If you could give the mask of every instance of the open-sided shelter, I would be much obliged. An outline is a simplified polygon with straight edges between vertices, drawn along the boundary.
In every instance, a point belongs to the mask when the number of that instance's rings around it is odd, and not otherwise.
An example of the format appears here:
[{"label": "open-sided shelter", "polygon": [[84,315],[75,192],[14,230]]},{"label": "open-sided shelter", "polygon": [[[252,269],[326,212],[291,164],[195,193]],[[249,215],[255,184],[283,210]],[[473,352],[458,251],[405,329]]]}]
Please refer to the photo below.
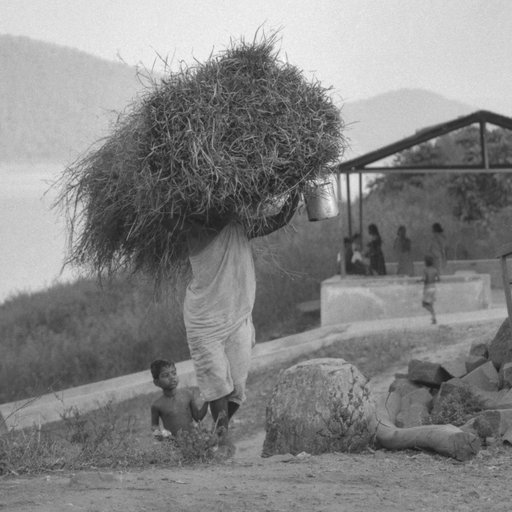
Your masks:
[{"label": "open-sided shelter", "polygon": [[[489,161],[486,137],[487,124],[512,130],[512,118],[484,110],[480,110],[468,115],[459,117],[453,120],[418,130],[415,134],[355,158],[340,163],[332,170],[337,174],[338,190],[338,196],[341,203],[341,176],[346,175],[346,189],[348,236],[352,236],[352,205],[350,183],[351,174],[357,174],[359,179],[359,219],[360,223],[359,232],[363,232],[363,225],[362,196],[363,192],[362,179],[362,174],[391,173],[445,172],[452,173],[483,173],[512,172],[512,164],[497,164]],[[458,130],[471,125],[478,125],[481,157],[479,162],[472,165],[456,165],[400,167],[392,164],[384,165],[378,163],[390,157],[420,144]],[[342,262],[340,270],[342,275],[346,273]],[[343,252],[343,242],[340,248]],[[343,232],[340,237],[343,241]]]}]

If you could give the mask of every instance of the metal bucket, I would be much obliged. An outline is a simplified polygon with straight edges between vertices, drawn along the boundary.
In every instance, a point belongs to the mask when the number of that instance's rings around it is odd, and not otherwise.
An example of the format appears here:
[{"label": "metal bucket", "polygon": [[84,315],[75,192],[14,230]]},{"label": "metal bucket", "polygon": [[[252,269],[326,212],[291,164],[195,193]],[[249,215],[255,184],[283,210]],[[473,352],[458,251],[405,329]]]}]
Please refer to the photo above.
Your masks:
[{"label": "metal bucket", "polygon": [[318,221],[336,217],[339,213],[337,200],[334,192],[334,188],[331,181],[326,180],[324,181],[313,181],[309,183],[304,192],[304,198],[309,221]]}]

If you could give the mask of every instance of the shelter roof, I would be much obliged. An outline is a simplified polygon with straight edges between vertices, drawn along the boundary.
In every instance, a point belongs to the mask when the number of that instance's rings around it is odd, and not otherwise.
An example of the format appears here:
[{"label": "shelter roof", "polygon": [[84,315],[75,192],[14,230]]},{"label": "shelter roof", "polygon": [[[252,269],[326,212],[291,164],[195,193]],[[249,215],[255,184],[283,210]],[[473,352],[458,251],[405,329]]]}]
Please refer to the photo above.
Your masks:
[{"label": "shelter roof", "polygon": [[[512,130],[512,118],[484,110],[480,110],[468,115],[459,117],[453,120],[428,127],[419,130],[413,135],[337,165],[334,170],[341,173],[379,173],[394,172],[411,173],[435,171],[460,172],[512,172],[512,166],[508,164],[490,164],[487,155],[486,134],[486,124],[494,125],[505,129]],[[480,142],[482,157],[480,164],[473,165],[423,166],[405,168],[391,165],[387,166],[370,165],[410,148],[470,125],[478,124],[480,135]]]}]

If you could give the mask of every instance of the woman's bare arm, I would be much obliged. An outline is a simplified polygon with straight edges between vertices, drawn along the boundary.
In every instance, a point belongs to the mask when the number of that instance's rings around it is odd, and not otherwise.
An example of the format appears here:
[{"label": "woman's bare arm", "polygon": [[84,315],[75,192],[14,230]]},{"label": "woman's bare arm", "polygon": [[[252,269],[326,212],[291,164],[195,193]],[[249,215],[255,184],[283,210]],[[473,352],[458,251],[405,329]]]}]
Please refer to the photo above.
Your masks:
[{"label": "woman's bare arm", "polygon": [[271,233],[283,227],[289,223],[295,213],[298,206],[300,195],[298,191],[295,191],[290,193],[283,206],[280,212],[272,216],[264,217],[259,219],[255,219],[247,232],[248,237],[252,238],[269,235]]}]

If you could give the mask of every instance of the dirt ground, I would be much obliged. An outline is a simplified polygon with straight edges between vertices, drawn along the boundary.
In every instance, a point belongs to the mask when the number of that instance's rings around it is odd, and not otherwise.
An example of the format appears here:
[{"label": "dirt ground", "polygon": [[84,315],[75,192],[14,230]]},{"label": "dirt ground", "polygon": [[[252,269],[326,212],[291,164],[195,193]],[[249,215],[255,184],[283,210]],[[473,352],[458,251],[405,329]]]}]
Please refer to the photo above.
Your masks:
[{"label": "dirt ground", "polygon": [[[312,456],[307,454],[274,456],[266,459],[259,456],[265,433],[261,432],[254,437],[240,440],[235,458],[224,462],[170,469],[156,468],[123,472],[95,471],[53,473],[36,477],[0,479],[0,509],[11,512],[110,511],[134,512],[151,511],[193,512],[206,509],[210,512],[249,511],[339,512],[372,511],[511,511],[512,507],[512,447],[498,445],[484,449],[471,461],[461,462],[434,454],[415,451],[394,452],[379,450],[357,455],[340,453]],[[461,342],[427,353],[420,350],[414,356],[435,360],[467,353],[468,344],[463,335]],[[403,371],[404,367],[393,367],[371,380],[375,397],[385,393],[396,371]]]}]

